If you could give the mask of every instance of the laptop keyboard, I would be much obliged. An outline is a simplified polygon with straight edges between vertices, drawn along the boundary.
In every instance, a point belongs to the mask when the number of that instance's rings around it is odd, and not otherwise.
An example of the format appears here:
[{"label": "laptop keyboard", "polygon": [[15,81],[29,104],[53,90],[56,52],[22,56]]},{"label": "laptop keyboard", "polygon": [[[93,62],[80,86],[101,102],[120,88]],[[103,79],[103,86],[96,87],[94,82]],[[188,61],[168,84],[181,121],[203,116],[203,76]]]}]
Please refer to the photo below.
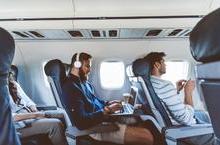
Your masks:
[{"label": "laptop keyboard", "polygon": [[133,106],[131,104],[125,103],[124,105],[123,103],[122,113],[128,114],[132,114],[134,110]]}]

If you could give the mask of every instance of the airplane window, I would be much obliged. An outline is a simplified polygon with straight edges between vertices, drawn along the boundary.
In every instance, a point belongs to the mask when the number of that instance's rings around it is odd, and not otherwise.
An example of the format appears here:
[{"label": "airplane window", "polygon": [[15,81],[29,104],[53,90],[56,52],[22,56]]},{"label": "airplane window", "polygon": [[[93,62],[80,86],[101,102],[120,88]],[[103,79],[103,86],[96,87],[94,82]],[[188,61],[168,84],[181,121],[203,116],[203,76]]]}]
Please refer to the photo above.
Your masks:
[{"label": "airplane window", "polygon": [[171,81],[176,87],[176,83],[178,80],[185,79],[187,80],[188,78],[187,79],[189,68],[189,63],[185,61],[167,61],[165,62],[166,66],[166,73],[162,76],[162,80],[163,79]]},{"label": "airplane window", "polygon": [[119,61],[104,61],[106,62],[102,62],[100,68],[100,74],[101,86],[106,89],[118,89],[122,87],[124,83],[125,75],[125,67],[123,62]]}]

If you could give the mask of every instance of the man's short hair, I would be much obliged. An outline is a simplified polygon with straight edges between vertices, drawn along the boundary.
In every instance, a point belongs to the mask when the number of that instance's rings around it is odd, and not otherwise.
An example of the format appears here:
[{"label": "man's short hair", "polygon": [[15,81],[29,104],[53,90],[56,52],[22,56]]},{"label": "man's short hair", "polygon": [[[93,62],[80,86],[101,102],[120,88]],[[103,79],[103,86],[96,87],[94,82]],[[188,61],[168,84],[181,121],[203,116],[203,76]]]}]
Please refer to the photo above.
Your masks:
[{"label": "man's short hair", "polygon": [[[83,52],[78,54],[79,56],[79,60],[82,64],[83,62],[83,61],[91,59],[92,57],[90,54]],[[76,62],[77,53],[75,53],[72,57],[71,64],[71,69],[74,65],[75,60]]]},{"label": "man's short hair", "polygon": [[160,62],[163,58],[164,57],[167,55],[163,52],[152,52],[148,54],[143,58],[146,60],[150,63],[150,67],[152,71],[154,65],[156,62]]}]

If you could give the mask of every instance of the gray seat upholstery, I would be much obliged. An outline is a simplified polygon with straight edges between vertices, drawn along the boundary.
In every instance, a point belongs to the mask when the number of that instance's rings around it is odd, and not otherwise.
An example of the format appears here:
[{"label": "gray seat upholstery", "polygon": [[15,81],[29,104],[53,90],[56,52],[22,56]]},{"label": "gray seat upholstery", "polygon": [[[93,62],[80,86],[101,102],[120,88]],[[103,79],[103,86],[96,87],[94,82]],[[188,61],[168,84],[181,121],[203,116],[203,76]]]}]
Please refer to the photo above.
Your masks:
[{"label": "gray seat upholstery", "polygon": [[12,120],[11,111],[9,104],[9,93],[7,84],[8,82],[8,74],[14,55],[15,49],[15,45],[13,37],[5,30],[1,28],[0,29],[0,111],[1,109],[0,114],[0,144],[3,145],[20,145],[20,142],[15,130]]},{"label": "gray seat upholstery", "polygon": [[220,104],[219,106],[220,100],[220,96],[219,98],[220,90],[220,26],[220,9],[218,9],[203,18],[194,28],[190,34],[190,45],[192,56],[198,61],[203,63],[197,65],[196,68],[196,77],[200,87],[201,92],[200,93],[204,99],[206,104],[207,109],[210,115],[214,131],[216,135],[216,136],[220,138],[220,110]]},{"label": "gray seat upholstery", "polygon": [[65,108],[61,97],[59,96],[62,96],[62,90],[61,86],[65,79],[67,75],[65,71],[65,68],[63,64],[60,60],[56,59],[50,61],[45,65],[44,69],[46,76],[47,74],[48,79],[51,89],[52,92],[55,98],[56,103],[58,107],[63,108]]},{"label": "gray seat upholstery", "polygon": [[[22,145],[52,145],[52,143],[48,137],[46,136],[48,135],[42,134],[37,134],[39,135],[35,135],[27,137],[21,138],[21,141]],[[16,81],[17,81],[18,75],[18,71],[19,73],[17,66],[13,65],[11,65],[10,72],[10,74],[11,72],[13,76]]]}]

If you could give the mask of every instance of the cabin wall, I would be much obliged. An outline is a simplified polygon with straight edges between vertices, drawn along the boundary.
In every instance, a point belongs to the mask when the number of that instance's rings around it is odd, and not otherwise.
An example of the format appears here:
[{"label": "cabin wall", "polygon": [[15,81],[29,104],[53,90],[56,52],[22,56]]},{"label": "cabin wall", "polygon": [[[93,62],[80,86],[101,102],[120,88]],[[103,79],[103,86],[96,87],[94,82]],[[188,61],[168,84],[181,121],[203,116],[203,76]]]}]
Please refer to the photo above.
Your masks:
[{"label": "cabin wall", "polygon": [[90,78],[96,88],[96,92],[104,99],[108,100],[121,98],[122,93],[129,92],[129,84],[127,79],[125,85],[122,89],[118,90],[108,90],[102,89],[100,85],[100,81],[98,77],[99,69],[97,73],[93,68],[99,68],[100,62],[104,60],[113,58],[118,60],[122,60],[126,65],[131,64],[134,59],[141,57],[152,51],[165,51],[167,54],[167,59],[175,60],[176,59],[181,60],[181,59],[190,61],[193,63],[195,63],[191,56],[189,47],[189,43],[188,39],[150,39],[148,40],[95,40],[57,41],[16,41],[16,53],[15,58],[13,63],[18,64],[19,72],[21,71],[19,80],[21,81],[22,85],[27,93],[39,104],[48,104],[52,105],[55,103],[53,99],[52,94],[46,80],[44,73],[43,66],[48,60],[55,59],[59,59],[66,63],[70,63],[72,55],[77,52],[85,52],[90,53],[93,57],[93,62],[92,71],[90,75]]}]

